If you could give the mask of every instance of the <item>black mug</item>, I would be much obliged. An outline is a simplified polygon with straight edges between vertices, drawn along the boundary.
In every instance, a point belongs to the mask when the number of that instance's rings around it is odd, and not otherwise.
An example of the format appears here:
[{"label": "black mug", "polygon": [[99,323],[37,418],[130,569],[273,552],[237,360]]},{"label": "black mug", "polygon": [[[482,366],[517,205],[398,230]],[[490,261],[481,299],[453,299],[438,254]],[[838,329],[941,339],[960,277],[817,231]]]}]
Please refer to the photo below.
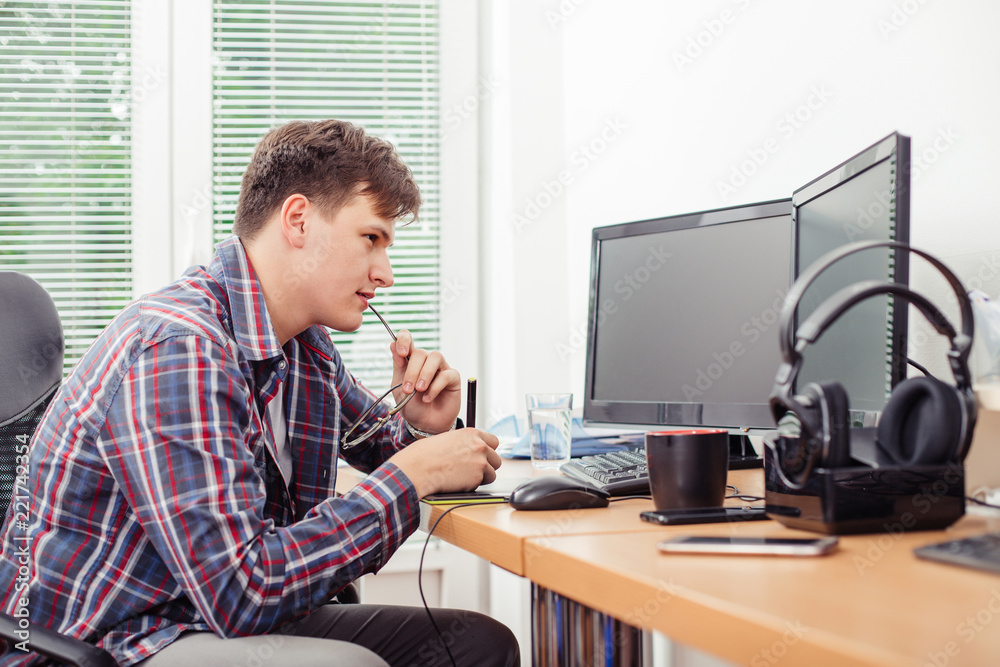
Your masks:
[{"label": "black mug", "polygon": [[725,494],[729,459],[729,435],[726,430],[712,429],[694,429],[690,430],[651,432],[645,435],[646,452],[651,493],[656,510],[680,509],[722,506]]}]

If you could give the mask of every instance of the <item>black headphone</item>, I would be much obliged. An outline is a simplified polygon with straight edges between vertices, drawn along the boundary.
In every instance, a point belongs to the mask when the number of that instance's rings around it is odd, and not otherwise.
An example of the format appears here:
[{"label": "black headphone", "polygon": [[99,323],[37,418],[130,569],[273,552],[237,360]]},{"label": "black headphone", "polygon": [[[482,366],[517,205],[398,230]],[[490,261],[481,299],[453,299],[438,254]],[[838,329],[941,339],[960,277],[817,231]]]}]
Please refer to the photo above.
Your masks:
[{"label": "black headphone", "polygon": [[[873,241],[847,244],[821,257],[798,278],[790,290],[780,316],[779,341],[783,360],[777,372],[770,398],[771,411],[778,425],[777,437],[766,442],[776,456],[778,471],[793,488],[802,488],[814,468],[834,468],[852,465],[852,457],[873,466],[890,465],[906,466],[939,464],[964,460],[971,443],[977,411],[968,364],[974,329],[971,301],[958,278],[939,260],[925,252],[896,241]],[[829,381],[807,384],[797,396],[792,390],[802,364],[804,347],[815,342],[832,323],[858,302],[887,293],[915,306],[950,343],[948,357],[956,387],[931,377],[912,377],[899,383],[892,391],[876,428],[850,429],[847,392],[841,384]],[[869,280],[846,286],[824,301],[795,329],[796,310],[806,290],[822,272],[846,256],[876,247],[897,248],[923,257],[947,279],[957,297],[961,313],[960,334],[927,298],[898,283]],[[867,448],[872,457],[852,453],[852,437],[859,451]]]}]

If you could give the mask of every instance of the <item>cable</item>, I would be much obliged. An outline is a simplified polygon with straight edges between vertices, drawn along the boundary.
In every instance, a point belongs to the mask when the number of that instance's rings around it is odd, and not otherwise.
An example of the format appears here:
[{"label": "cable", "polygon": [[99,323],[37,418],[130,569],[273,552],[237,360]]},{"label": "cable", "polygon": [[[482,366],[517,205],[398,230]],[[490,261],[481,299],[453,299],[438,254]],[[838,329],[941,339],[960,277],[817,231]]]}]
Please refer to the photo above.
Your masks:
[{"label": "cable", "polygon": [[993,504],[979,499],[971,496],[966,496],[966,500],[974,503],[979,505],[995,509],[1000,509],[1000,505]]},{"label": "cable", "polygon": [[627,496],[621,496],[609,498],[609,502],[615,502],[623,500],[636,499],[652,500],[652,497],[648,495],[631,495]]},{"label": "cable", "polygon": [[725,496],[725,499],[738,499],[745,502],[752,502],[765,501],[767,498],[762,497],[744,494],[732,494],[734,495]]},{"label": "cable", "polygon": [[508,502],[501,499],[493,501],[462,503],[452,505],[441,514],[434,522],[428,531],[427,537],[421,553],[418,568],[418,588],[424,608],[431,623],[441,640],[453,667],[458,667],[443,634],[433,617],[426,600],[422,584],[422,573],[425,553],[431,537],[438,524],[449,513],[455,509],[466,507],[488,504],[500,504]]},{"label": "cable", "polygon": [[911,358],[907,357],[906,362],[924,374],[925,376],[933,378],[934,377],[928,370],[928,369]]},{"label": "cable", "polygon": [[756,496],[745,494],[741,494],[736,486],[731,484],[727,484],[726,487],[732,489],[733,493],[731,495],[725,496],[725,499],[738,499],[747,502],[754,502],[767,500],[763,497]]}]

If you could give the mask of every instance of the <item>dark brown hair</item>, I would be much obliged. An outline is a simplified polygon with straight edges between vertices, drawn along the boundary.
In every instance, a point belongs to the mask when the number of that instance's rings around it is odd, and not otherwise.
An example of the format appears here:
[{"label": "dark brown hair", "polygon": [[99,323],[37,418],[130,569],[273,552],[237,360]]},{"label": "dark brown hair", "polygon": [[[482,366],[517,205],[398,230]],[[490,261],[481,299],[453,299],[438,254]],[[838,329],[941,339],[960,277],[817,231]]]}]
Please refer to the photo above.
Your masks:
[{"label": "dark brown hair", "polygon": [[234,220],[233,232],[245,240],[253,239],[284,201],[293,194],[302,194],[330,216],[357,194],[370,196],[375,214],[386,220],[396,220],[408,214],[416,218],[422,199],[411,171],[400,158],[391,143],[365,133],[364,129],[345,121],[325,120],[312,122],[296,121],[273,129],[260,140],[244,175]]}]

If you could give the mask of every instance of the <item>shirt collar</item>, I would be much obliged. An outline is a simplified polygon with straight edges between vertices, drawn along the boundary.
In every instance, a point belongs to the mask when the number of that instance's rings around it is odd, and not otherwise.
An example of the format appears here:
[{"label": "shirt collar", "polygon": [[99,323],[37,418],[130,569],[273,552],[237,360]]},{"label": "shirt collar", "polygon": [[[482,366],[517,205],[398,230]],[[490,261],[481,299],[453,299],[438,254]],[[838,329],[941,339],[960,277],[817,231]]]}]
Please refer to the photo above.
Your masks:
[{"label": "shirt collar", "polygon": [[238,237],[233,235],[216,245],[216,254],[209,271],[223,287],[228,298],[234,338],[250,359],[259,361],[282,356],[281,346],[272,326],[259,280]]},{"label": "shirt collar", "polygon": [[[233,235],[216,245],[216,254],[208,271],[223,286],[228,298],[234,336],[238,344],[251,359],[260,361],[283,356],[281,346],[272,325],[258,277],[239,238]],[[329,357],[333,355],[333,347],[329,337],[318,327],[314,326],[294,337],[317,349]]]}]

